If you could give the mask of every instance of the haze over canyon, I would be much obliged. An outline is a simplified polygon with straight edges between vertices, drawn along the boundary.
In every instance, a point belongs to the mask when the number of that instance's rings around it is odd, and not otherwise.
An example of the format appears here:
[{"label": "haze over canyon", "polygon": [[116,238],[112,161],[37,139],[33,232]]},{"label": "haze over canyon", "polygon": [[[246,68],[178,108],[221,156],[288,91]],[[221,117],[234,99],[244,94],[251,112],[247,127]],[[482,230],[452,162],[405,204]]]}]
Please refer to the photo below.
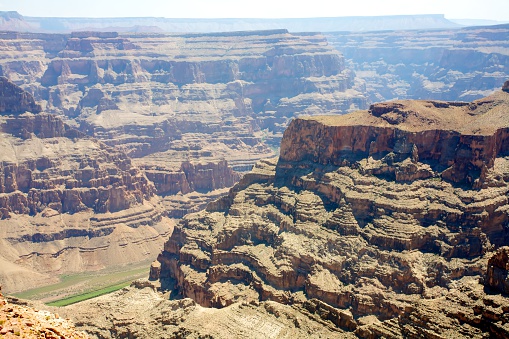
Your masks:
[{"label": "haze over canyon", "polygon": [[[509,25],[464,27],[437,15],[401,16],[370,18],[259,19],[63,18],[26,17],[14,12],[0,12],[0,35],[0,282],[3,294],[24,293],[64,285],[58,292],[41,294],[44,302],[85,292],[87,285],[65,285],[77,277],[131,277],[136,267],[146,277],[117,292],[40,314],[38,310],[49,307],[40,302],[0,297],[0,330],[7,335],[36,333],[12,320],[15,312],[28,315],[40,334],[61,331],[61,337],[126,338],[202,337],[346,337],[377,338],[430,337],[509,338],[509,157]],[[74,324],[59,321],[56,314],[74,320]]]}]

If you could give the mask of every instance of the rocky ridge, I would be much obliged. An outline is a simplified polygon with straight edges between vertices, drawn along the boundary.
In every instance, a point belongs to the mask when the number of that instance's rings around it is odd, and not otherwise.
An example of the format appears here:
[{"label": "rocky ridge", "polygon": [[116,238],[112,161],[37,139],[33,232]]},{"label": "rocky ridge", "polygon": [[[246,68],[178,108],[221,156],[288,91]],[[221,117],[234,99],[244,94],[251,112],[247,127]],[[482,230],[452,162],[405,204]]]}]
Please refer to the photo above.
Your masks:
[{"label": "rocky ridge", "polygon": [[[93,270],[150,260],[150,255],[155,256],[172,226],[172,222],[164,216],[155,193],[155,187],[125,154],[94,139],[72,128],[56,115],[40,111],[40,106],[34,105],[32,96],[4,78],[0,78],[0,92],[5,94],[0,103],[7,103],[5,112],[0,117],[1,148],[0,159],[0,260],[2,267],[0,278],[5,289],[11,293],[17,291],[56,281],[58,274]],[[19,99],[16,104],[11,99],[10,92],[15,93]],[[34,113],[25,111],[35,106]]]},{"label": "rocky ridge", "polygon": [[202,306],[221,308],[239,302],[270,300],[301,307],[361,337],[447,336],[453,333],[460,337],[509,337],[509,321],[505,308],[509,303],[503,282],[507,275],[506,246],[509,242],[507,223],[508,168],[506,131],[508,127],[509,94],[500,90],[492,96],[469,103],[430,101],[401,101],[374,105],[368,110],[341,116],[314,117],[294,120],[285,132],[279,159],[261,161],[224,197],[208,205],[207,210],[186,216],[175,229],[158,259],[161,268],[152,270],[152,279],[159,279],[163,289],[194,300]]},{"label": "rocky ridge", "polygon": [[275,29],[286,28],[293,32],[313,32],[364,31],[398,29],[431,29],[453,27],[459,26],[439,14],[423,15],[407,15],[368,17],[361,17],[297,18],[267,18],[263,19],[257,18],[231,18],[223,19],[219,18],[209,19],[190,18],[184,19],[143,17],[137,18],[94,18],[24,17],[16,12],[0,12],[0,26],[3,30],[18,31],[47,32],[63,33],[86,30],[101,31],[107,29],[124,32],[200,32],[204,33],[211,32],[231,32]]}]

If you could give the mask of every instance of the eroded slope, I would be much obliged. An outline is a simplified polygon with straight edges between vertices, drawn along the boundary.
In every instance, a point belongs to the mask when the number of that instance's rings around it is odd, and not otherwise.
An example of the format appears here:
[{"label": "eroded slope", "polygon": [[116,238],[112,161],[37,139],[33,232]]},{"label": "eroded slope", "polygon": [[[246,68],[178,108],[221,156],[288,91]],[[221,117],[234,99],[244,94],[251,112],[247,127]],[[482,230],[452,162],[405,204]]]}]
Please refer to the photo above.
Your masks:
[{"label": "eroded slope", "polygon": [[[469,104],[438,102],[399,102],[375,105],[369,110],[338,117],[320,117],[294,120],[283,137],[280,160],[263,160],[230,191],[229,196],[209,205],[206,211],[186,216],[174,231],[159,258],[162,268],[153,270],[152,279],[159,276],[163,288],[193,299],[203,306],[222,307],[239,301],[271,300],[286,304],[300,305],[319,314],[324,307],[330,307],[331,321],[364,337],[426,335],[446,336],[455,333],[466,336],[509,335],[509,324],[503,310],[508,301],[499,287],[491,297],[485,293],[483,284],[492,252],[509,243],[507,197],[509,192],[506,130],[508,126],[509,93],[501,91],[492,96]],[[496,279],[503,279],[508,269],[502,268]]]}]

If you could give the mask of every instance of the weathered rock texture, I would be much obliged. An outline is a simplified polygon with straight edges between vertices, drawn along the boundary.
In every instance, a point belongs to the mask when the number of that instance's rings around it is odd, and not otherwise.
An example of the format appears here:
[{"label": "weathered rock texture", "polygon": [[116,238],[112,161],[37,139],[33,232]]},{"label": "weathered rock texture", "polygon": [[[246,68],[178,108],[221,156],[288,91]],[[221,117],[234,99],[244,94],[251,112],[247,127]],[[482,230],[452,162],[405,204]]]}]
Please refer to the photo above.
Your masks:
[{"label": "weathered rock texture", "polygon": [[[494,250],[509,243],[508,215],[509,169],[507,130],[509,126],[509,93],[500,91],[491,96],[471,103],[428,101],[403,101],[373,105],[370,109],[342,116],[327,116],[293,120],[284,135],[279,160],[263,160],[224,197],[208,205],[207,210],[186,216],[176,228],[158,259],[161,264],[159,276],[162,286],[208,307],[223,307],[239,301],[270,300],[303,307],[362,337],[413,337],[426,336],[447,337],[452,333],[464,337],[509,336],[508,299],[503,294],[486,295],[482,281],[500,293],[507,267],[503,250],[487,263]],[[150,279],[158,279],[156,271]]]},{"label": "weathered rock texture", "polygon": [[488,263],[488,267],[486,279],[486,284],[487,288],[495,291],[496,292],[500,292],[509,295],[509,247],[502,247],[489,259]]},{"label": "weathered rock texture", "polygon": [[46,338],[75,339],[83,339],[90,338],[85,333],[77,330],[72,322],[68,319],[62,319],[58,314],[54,314],[44,310],[40,310],[27,306],[24,302],[17,299],[7,300],[2,294],[0,285],[0,334],[4,339],[19,338],[33,339]]},{"label": "weathered rock texture", "polygon": [[258,303],[240,303],[221,309],[205,308],[190,299],[170,300],[156,292],[150,283],[143,281],[136,281],[131,286],[113,294],[90,300],[58,310],[59,313],[73,318],[78,329],[86,332],[91,338],[123,338],[128,337],[149,339],[154,338],[286,338],[290,337],[301,338],[356,338],[353,334],[343,331],[320,317],[305,310],[269,301]]},{"label": "weathered rock texture", "polygon": [[448,30],[431,30],[370,32],[330,33],[326,35],[329,42],[337,49],[345,55],[347,67],[356,73],[356,88],[366,95],[371,102],[377,102],[396,99],[425,99],[470,101],[484,97],[499,89],[509,76],[509,24],[489,27],[476,27]]},{"label": "weathered rock texture", "polygon": [[[53,114],[23,112],[28,106],[11,104],[13,113],[0,115],[0,235],[0,280],[7,291],[12,292],[57,280],[58,274],[100,269],[149,260],[159,252],[165,237],[171,230],[171,222],[164,217],[154,192],[155,188],[140,169],[133,165],[130,159],[123,153],[83,134],[64,123],[61,118]],[[0,93],[16,93],[19,102],[31,96],[3,78],[0,82]]]},{"label": "weathered rock texture", "polygon": [[238,176],[227,170],[216,171],[208,184],[202,174],[179,179],[183,167],[209,163],[211,167],[223,168],[226,160],[233,170],[248,171],[257,160],[273,156],[288,121],[301,114],[340,113],[357,108],[367,108],[363,95],[351,89],[353,75],[345,68],[342,55],[329,46],[324,37],[318,34],[291,34],[284,30],[269,31],[178,35],[152,34],[120,34],[113,32],[80,32],[63,35],[6,32],[0,34],[5,54],[0,55],[0,73],[31,93],[47,112],[63,116],[65,120],[87,135],[94,137],[134,158],[134,163],[156,181],[157,193],[163,195],[169,215],[177,216],[194,209],[189,205],[202,206],[238,180]]},{"label": "weathered rock texture", "polygon": [[20,88],[11,82],[5,77],[0,77],[0,113],[20,113],[27,112],[37,113],[41,112],[41,107],[35,103],[33,96],[29,93]]}]

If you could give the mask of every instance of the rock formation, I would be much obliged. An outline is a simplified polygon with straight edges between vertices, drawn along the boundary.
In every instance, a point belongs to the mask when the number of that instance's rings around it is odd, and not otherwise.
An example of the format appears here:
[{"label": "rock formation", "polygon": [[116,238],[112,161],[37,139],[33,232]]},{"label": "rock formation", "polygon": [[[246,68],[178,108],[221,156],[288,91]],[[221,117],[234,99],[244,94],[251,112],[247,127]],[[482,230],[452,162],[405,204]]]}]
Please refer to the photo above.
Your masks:
[{"label": "rock formation", "polygon": [[[7,291],[12,292],[55,281],[58,274],[100,269],[150,260],[159,252],[165,237],[171,230],[172,222],[164,216],[158,201],[154,194],[155,188],[140,169],[123,153],[83,134],[64,123],[60,117],[45,112],[37,113],[40,107],[34,104],[31,96],[12,83],[3,78],[0,82],[0,92],[9,104],[2,106],[8,108],[0,118],[0,242],[0,280]],[[10,93],[14,93],[18,103],[11,99]],[[35,114],[24,111],[34,108]]]},{"label": "rock formation", "polygon": [[[310,18],[226,18],[203,19],[197,18],[179,19],[158,17],[122,18],[92,18],[26,17],[21,21],[31,27],[31,31],[37,31],[61,33],[86,30],[101,31],[106,27],[123,32],[187,32],[191,33],[198,32],[231,32],[261,30],[285,28],[293,32],[327,32],[350,31],[369,31],[402,29],[406,30],[415,29],[432,29],[458,27],[459,25],[448,20],[442,14],[429,14],[427,15],[406,15],[386,16]],[[17,12],[0,12],[0,19],[2,14],[21,17]],[[18,29],[13,25],[5,25],[11,30],[24,31],[23,26]]]},{"label": "rock formation", "polygon": [[367,95],[370,102],[377,102],[398,99],[416,99],[457,100],[470,101],[484,97],[500,88],[509,75],[509,24],[487,27],[470,27],[458,29],[370,32],[347,32],[329,33],[325,36],[335,48],[345,55],[347,66],[356,73],[356,88]]},{"label": "rock formation", "polygon": [[509,94],[500,90],[491,96],[469,103],[433,101],[401,101],[373,105],[370,109],[341,116],[322,116],[294,120],[284,133],[279,160],[263,160],[222,198],[208,205],[207,210],[186,216],[175,229],[159,257],[160,269],[152,271],[151,279],[160,281],[162,288],[192,299],[202,306],[221,308],[239,302],[262,301],[269,300],[302,308],[362,337],[391,337],[446,336],[450,333],[460,333],[465,336],[480,336],[488,334],[509,338],[509,320],[505,313],[509,301],[505,295],[484,293],[484,285],[494,288],[495,293],[505,292],[507,275],[506,249],[501,247],[509,243],[507,200],[509,185],[507,132],[508,128]]},{"label": "rock formation", "polygon": [[509,246],[499,248],[497,252],[489,259],[486,280],[486,285],[488,289],[492,289],[496,292],[503,293],[509,296]]},{"label": "rock formation", "polygon": [[0,77],[0,113],[14,113],[27,112],[37,113],[41,112],[41,107],[35,103],[33,96],[29,93],[23,90],[11,82],[5,77]]},{"label": "rock formation", "polygon": [[[180,216],[194,206],[202,206],[232,185],[239,176],[222,168],[226,161],[234,171],[247,171],[259,159],[272,157],[288,121],[299,114],[340,113],[356,108],[366,108],[364,96],[351,89],[352,74],[345,68],[342,56],[328,45],[323,36],[318,34],[292,34],[280,29],[267,31],[176,35],[154,34],[121,34],[113,32],[79,32],[65,35],[22,33],[1,33],[0,37],[10,54],[0,58],[0,73],[34,95],[46,112],[58,115],[82,132],[126,153],[148,176],[156,181],[157,193],[163,196],[169,215]],[[182,167],[199,165],[208,162],[214,173],[213,181],[203,186],[204,177],[192,175],[183,180]],[[22,55],[13,45],[32,51],[29,55]]]},{"label": "rock formation", "polygon": [[285,338],[289,337],[304,338],[355,338],[354,334],[345,332],[308,311],[270,301],[258,303],[239,303],[223,309],[204,308],[191,299],[171,300],[156,292],[152,284],[145,281],[135,281],[131,286],[115,293],[69,306],[58,310],[59,314],[72,317],[78,329],[84,331],[92,338],[120,338],[124,337],[147,338]]},{"label": "rock formation", "polygon": [[2,294],[0,285],[0,335],[4,338],[17,338],[36,339],[40,338],[83,339],[90,338],[83,332],[77,331],[73,323],[68,319],[62,319],[58,314],[54,314],[44,310],[39,310],[29,306],[17,299],[7,300]]}]

